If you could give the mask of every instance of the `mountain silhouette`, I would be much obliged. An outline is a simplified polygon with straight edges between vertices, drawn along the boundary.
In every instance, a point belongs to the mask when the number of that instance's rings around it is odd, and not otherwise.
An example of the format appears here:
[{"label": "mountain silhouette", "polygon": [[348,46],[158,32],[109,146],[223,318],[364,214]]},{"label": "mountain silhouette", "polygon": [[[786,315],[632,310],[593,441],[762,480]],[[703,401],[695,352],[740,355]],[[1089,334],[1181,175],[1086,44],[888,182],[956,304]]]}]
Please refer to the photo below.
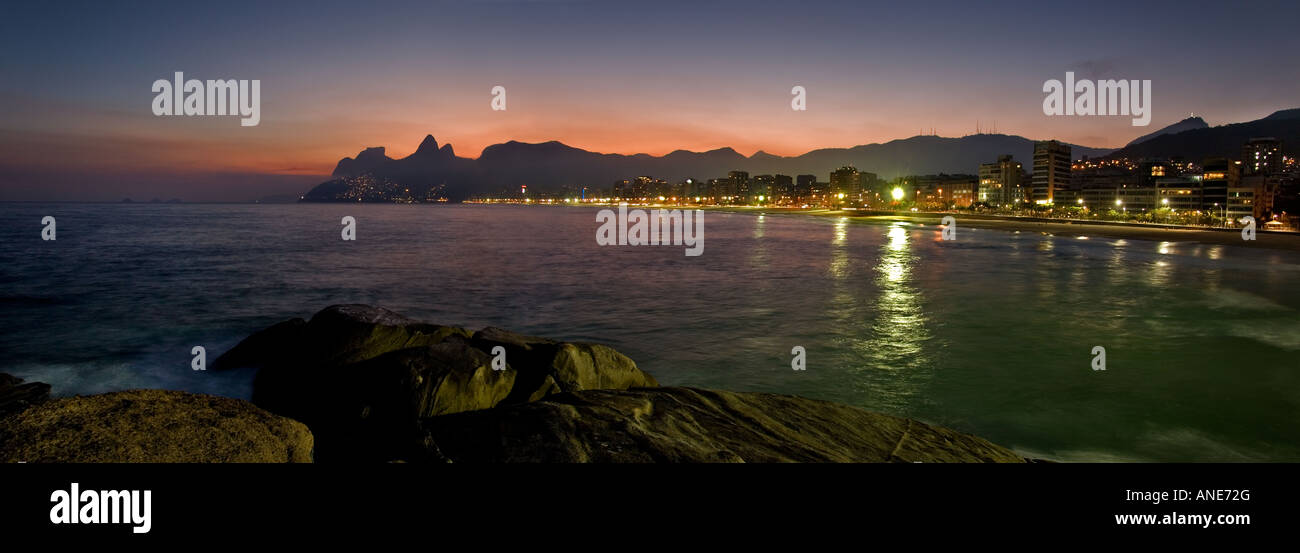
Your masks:
[{"label": "mountain silhouette", "polygon": [[1147,134],[1135,139],[1128,144],[1129,146],[1148,141],[1159,136],[1167,134],[1176,134],[1188,130],[1200,129],[1210,127],[1203,119],[1199,117],[1193,116],[1163,128],[1152,133]]},{"label": "mountain silhouette", "polygon": [[1182,157],[1191,161],[1199,161],[1206,158],[1219,157],[1235,158],[1240,156],[1242,146],[1251,138],[1270,137],[1280,139],[1288,152],[1293,152],[1296,144],[1300,144],[1300,109],[1290,109],[1276,112],[1260,120],[1183,131],[1175,134],[1163,134],[1142,142],[1129,145],[1112,153],[1108,157],[1137,159]]},{"label": "mountain silhouette", "polygon": [[[457,157],[449,144],[439,147],[432,135],[427,135],[413,154],[401,159],[388,158],[383,147],[366,148],[355,157],[339,160],[330,180],[318,185],[302,197],[307,201],[358,201],[357,189],[379,190],[390,196],[362,196],[361,201],[383,201],[394,196],[419,200],[437,196],[459,201],[476,194],[516,191],[524,185],[539,193],[586,187],[596,190],[607,189],[618,180],[644,175],[676,182],[689,178],[703,180],[724,177],[731,171],[747,171],[751,174],[813,174],[823,181],[835,169],[848,164],[886,179],[904,175],[942,173],[976,173],[980,164],[995,161],[999,155],[1010,154],[1027,166],[1032,163],[1033,141],[1024,137],[998,134],[979,134],[958,138],[919,136],[877,144],[814,150],[798,156],[779,156],[760,151],[747,157],[728,147],[701,152],[677,150],[663,156],[596,153],[554,141],[535,143],[511,141],[486,147],[477,159]],[[1074,158],[1103,156],[1111,150],[1074,146]]]}]

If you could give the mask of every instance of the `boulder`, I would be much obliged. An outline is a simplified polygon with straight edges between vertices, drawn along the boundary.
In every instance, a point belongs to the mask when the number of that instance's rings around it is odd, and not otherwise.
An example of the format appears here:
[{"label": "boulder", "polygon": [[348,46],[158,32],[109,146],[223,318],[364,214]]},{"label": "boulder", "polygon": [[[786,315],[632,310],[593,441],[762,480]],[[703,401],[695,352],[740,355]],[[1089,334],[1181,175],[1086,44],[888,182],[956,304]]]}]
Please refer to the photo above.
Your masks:
[{"label": "boulder", "polygon": [[37,382],[26,383],[20,378],[4,373],[0,373],[0,418],[21,412],[31,406],[42,403],[48,400],[50,395],[50,385],[45,383]]},{"label": "boulder", "polygon": [[569,343],[514,333],[500,328],[489,327],[474,333],[469,343],[490,354],[497,345],[504,349],[508,363],[519,372],[521,395],[511,397],[508,403],[518,403],[545,390],[537,388],[544,385],[549,377],[560,391],[576,391],[594,389],[625,389],[633,387],[651,387],[659,385],[654,378],[637,367],[634,361],[608,346],[583,343]]},{"label": "boulder", "polygon": [[17,415],[0,419],[0,462],[52,462],[67,463],[100,462],[202,463],[207,462],[312,462],[313,436],[303,423],[271,414],[246,401],[166,390],[132,390],[104,394],[56,399],[28,409]]},{"label": "boulder", "polygon": [[536,402],[423,419],[422,426],[428,459],[461,462],[991,462],[1024,463],[1022,456],[980,438],[924,423],[817,400],[764,393],[739,393],[688,388],[667,387],[624,390],[591,390],[553,395]]},{"label": "boulder", "polygon": [[276,370],[335,366],[372,358],[394,350],[439,343],[452,336],[468,338],[472,333],[460,328],[419,322],[383,308],[361,305],[333,305],[317,313],[308,321],[290,319],[253,334],[214,361],[214,369],[253,367]]},{"label": "boulder", "polygon": [[223,370],[248,367],[257,368],[282,365],[289,360],[290,356],[298,354],[299,344],[302,340],[307,322],[301,318],[293,318],[273,325],[257,332],[244,339],[232,349],[224,353],[212,363],[212,370]]},{"label": "boulder", "polygon": [[304,422],[311,428],[317,439],[317,459],[329,461],[385,461],[404,458],[417,437],[418,421],[422,418],[495,407],[512,394],[516,380],[516,370],[492,370],[490,356],[460,341],[452,340],[438,344],[398,350],[364,361],[338,366],[327,366],[299,373],[300,378],[292,380],[261,380],[254,402],[270,411]]}]

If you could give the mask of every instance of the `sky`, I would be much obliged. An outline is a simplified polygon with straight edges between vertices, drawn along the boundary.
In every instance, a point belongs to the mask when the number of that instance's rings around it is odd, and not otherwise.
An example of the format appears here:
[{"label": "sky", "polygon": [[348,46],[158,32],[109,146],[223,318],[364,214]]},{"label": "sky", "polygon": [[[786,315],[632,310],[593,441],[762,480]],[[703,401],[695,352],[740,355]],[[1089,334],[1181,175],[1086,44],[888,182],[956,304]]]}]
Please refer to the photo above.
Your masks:
[{"label": "sky", "polygon": [[[554,140],[593,151],[628,154],[731,148],[792,156],[819,148],[877,143],[927,133],[953,137],[989,131],[1112,148],[1195,113],[1212,125],[1246,121],[1300,105],[1299,34],[1292,32],[1300,7],[1296,2],[714,2],[685,2],[219,2],[27,3],[8,7],[0,23],[0,103],[0,200],[116,200],[123,197],[221,201],[300,193],[327,176],[339,159],[371,146],[384,146],[393,158],[412,153],[427,133],[469,158],[495,142]],[[1080,79],[1150,79],[1153,93],[1151,126],[1134,128],[1129,117],[1049,117],[1042,112],[1044,81],[1064,78],[1070,70]],[[178,71],[193,79],[258,79],[261,83],[261,124],[244,128],[237,117],[154,116],[151,84]],[[791,110],[791,88],[806,89],[806,111]],[[492,89],[506,89],[506,110],[492,110]]]}]

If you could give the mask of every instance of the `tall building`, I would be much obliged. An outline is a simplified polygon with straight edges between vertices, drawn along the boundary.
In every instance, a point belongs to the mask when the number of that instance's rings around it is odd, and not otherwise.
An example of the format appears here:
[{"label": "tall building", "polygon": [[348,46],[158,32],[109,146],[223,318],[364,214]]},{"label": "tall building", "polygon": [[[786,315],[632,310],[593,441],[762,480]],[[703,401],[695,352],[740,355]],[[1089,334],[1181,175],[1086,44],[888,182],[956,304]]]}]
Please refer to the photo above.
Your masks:
[{"label": "tall building", "polygon": [[830,173],[830,192],[836,195],[843,194],[847,197],[856,196],[860,191],[858,188],[858,170],[852,166],[844,166]]},{"label": "tall building", "polygon": [[770,201],[773,188],[775,188],[776,180],[773,175],[759,175],[752,178],[750,186],[750,193],[755,196],[762,196],[765,200]]},{"label": "tall building", "polygon": [[793,202],[795,194],[792,177],[786,175],[779,174],[774,175],[772,187],[769,191],[773,203],[782,204],[788,204]]},{"label": "tall building", "polygon": [[750,185],[749,174],[744,171],[731,171],[728,176],[729,186],[729,194],[730,198],[729,203],[746,203],[751,194],[750,189]]},{"label": "tall building", "polygon": [[1252,138],[1243,146],[1241,158],[1243,162],[1242,175],[1269,174],[1281,171],[1283,161],[1281,143],[1278,139],[1270,137],[1263,138]]},{"label": "tall building", "polygon": [[798,175],[795,180],[795,196],[800,199],[805,199],[810,197],[816,184],[816,175],[804,174],[802,175]]},{"label": "tall building", "polygon": [[1035,142],[1032,181],[1032,198],[1035,203],[1044,204],[1071,202],[1076,201],[1070,188],[1071,158],[1071,147],[1056,140]]},{"label": "tall building", "polygon": [[1001,155],[996,162],[981,164],[979,168],[977,192],[978,196],[976,200],[993,206],[1009,206],[1022,201],[1024,195],[1022,179],[1022,164],[1013,160],[1013,155]]}]

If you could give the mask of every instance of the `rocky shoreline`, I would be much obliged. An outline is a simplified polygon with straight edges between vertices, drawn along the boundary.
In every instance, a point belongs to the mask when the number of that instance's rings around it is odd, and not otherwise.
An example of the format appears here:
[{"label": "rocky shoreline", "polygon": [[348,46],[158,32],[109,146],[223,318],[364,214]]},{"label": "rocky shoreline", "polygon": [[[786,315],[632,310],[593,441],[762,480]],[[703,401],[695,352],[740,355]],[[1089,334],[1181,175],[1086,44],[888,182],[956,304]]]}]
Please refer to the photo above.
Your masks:
[{"label": "rocky shoreline", "polygon": [[0,462],[709,462],[1026,462],[1019,454],[983,439],[921,422],[795,396],[661,386],[624,354],[601,344],[564,342],[491,328],[476,331],[421,322],[378,307],[337,304],[305,319],[290,319],[253,334],[214,361],[212,369],[257,368],[252,402],[167,390],[136,390],[49,400],[49,386],[0,374]]}]

